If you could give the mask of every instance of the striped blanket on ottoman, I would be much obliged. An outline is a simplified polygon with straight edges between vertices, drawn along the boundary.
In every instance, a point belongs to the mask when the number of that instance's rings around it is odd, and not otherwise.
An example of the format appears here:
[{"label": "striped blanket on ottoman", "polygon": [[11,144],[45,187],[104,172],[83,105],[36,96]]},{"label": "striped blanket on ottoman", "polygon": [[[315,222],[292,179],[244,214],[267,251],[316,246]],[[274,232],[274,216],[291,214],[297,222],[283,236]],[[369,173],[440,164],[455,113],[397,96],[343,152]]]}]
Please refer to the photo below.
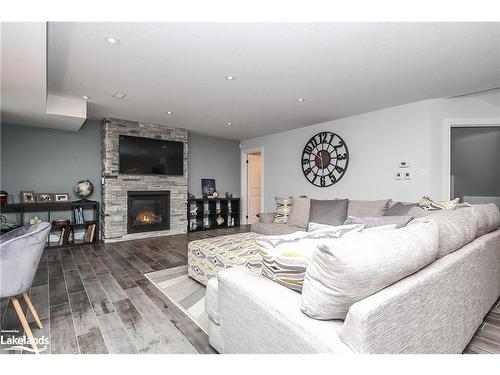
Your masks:
[{"label": "striped blanket on ottoman", "polygon": [[190,277],[205,285],[208,283],[209,279],[215,276],[219,270],[229,268],[238,265],[243,265],[250,269],[255,269],[260,271],[262,260],[260,253],[260,249],[255,240],[260,235],[252,232],[247,232],[193,241],[188,244],[188,273]]}]

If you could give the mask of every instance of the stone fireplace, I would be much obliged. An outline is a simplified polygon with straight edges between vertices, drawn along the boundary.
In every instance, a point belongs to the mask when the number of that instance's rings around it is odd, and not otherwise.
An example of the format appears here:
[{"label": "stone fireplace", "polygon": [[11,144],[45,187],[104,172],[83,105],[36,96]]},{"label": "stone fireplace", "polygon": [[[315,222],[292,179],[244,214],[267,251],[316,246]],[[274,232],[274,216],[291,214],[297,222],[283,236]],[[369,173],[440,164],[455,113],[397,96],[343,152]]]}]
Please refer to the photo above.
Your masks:
[{"label": "stone fireplace", "polygon": [[[103,121],[102,136],[102,220],[101,235],[105,242],[111,242],[173,234],[183,233],[187,232],[187,182],[188,172],[187,168],[188,138],[188,133],[186,129],[176,128],[164,125],[136,122],[110,118]],[[184,143],[184,167],[182,176],[149,175],[128,175],[119,173],[119,135],[126,135],[167,140],[180,141]]]},{"label": "stone fireplace", "polygon": [[170,229],[170,191],[128,191],[127,212],[128,210],[127,227],[127,234]]}]

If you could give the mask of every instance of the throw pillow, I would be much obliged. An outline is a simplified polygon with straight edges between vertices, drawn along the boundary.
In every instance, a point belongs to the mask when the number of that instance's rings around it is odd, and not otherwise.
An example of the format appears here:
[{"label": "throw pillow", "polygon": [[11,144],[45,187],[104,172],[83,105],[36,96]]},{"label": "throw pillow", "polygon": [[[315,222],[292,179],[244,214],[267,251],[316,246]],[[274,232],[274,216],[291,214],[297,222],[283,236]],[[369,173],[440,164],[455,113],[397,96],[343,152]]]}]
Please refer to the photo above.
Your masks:
[{"label": "throw pillow", "polygon": [[363,228],[362,225],[347,225],[337,227],[328,231],[307,232],[301,231],[286,235],[257,237],[256,242],[260,249],[262,257],[262,275],[291,289],[297,291],[301,291],[305,273],[310,259],[316,248],[318,243],[334,238],[338,238],[351,231],[359,231]]},{"label": "throw pillow", "polygon": [[395,224],[397,228],[405,227],[413,218],[412,216],[395,216],[365,217],[358,217],[348,216],[344,224],[363,224],[367,228]]},{"label": "throw pillow", "polygon": [[442,210],[427,216],[414,219],[408,226],[419,223],[432,221],[437,225],[439,232],[439,249],[437,255],[437,259],[441,258],[459,249],[465,245],[473,241],[476,235],[477,229],[477,221],[476,214],[473,207],[467,208],[460,208],[453,210]]},{"label": "throw pillow", "polygon": [[274,219],[274,223],[277,223],[286,224],[288,220],[288,217],[291,211],[293,199],[291,198],[283,198],[275,197],[276,203],[276,210]]},{"label": "throw pillow", "polygon": [[500,213],[498,207],[493,203],[488,204],[484,204],[472,205],[477,217],[477,229],[476,238],[490,232],[494,231],[500,227]]},{"label": "throw pillow", "polygon": [[348,235],[334,240],[326,240],[317,248],[310,260],[305,276],[302,293],[301,310],[312,318],[323,320],[334,319],[345,319],[351,305],[379,291],[416,272],[434,261],[438,250],[438,230],[435,224],[431,222],[409,225],[405,228]]},{"label": "throw pillow", "polygon": [[349,200],[347,199],[323,200],[319,200],[311,199],[310,204],[310,214],[309,221],[314,222],[319,224],[336,225],[342,225],[347,217],[347,212]]},{"label": "throw pillow", "polygon": [[437,201],[433,200],[427,196],[425,196],[419,201],[418,206],[426,210],[450,210],[455,209],[455,208],[459,202],[459,198],[453,199],[455,200],[445,201]]},{"label": "throw pillow", "polygon": [[410,209],[407,213],[407,215],[415,217],[415,218],[420,217],[425,217],[430,215],[434,213],[441,212],[436,210],[433,211],[429,210],[425,210],[422,208],[418,206],[415,206],[411,208]]},{"label": "throw pillow", "polygon": [[390,206],[385,214],[385,216],[402,216],[407,215],[409,210],[413,207],[415,207],[419,204],[415,203],[408,203],[398,202],[391,206]]},{"label": "throw pillow", "polygon": [[377,200],[373,201],[365,200],[350,200],[349,203],[347,216],[356,216],[360,217],[371,216],[383,216],[388,209],[390,198],[385,200]]},{"label": "throw pillow", "polygon": [[293,197],[293,203],[290,214],[288,218],[288,224],[296,226],[300,228],[307,229],[309,220],[310,206],[310,199],[306,197]]}]

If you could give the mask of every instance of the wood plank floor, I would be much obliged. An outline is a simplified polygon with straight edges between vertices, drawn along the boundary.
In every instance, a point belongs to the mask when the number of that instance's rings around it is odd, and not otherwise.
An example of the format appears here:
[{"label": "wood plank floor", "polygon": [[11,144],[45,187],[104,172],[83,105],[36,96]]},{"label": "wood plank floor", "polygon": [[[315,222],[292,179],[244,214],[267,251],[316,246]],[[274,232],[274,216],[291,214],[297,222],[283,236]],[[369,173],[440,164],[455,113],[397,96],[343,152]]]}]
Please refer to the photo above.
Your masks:
[{"label": "wood plank floor", "polygon": [[[42,335],[51,339],[47,353],[61,354],[94,353],[216,353],[209,344],[207,335],[145,277],[144,273],[187,264],[187,243],[192,240],[248,231],[247,226],[202,232],[107,244],[45,250],[29,294],[39,313],[43,326],[42,330],[38,329],[31,314],[26,315],[36,338]],[[22,336],[22,329],[12,306],[5,298],[0,303],[1,329],[6,330],[18,330]],[[25,312],[27,307],[20,299]]]},{"label": "wood plank floor", "polygon": [[[201,232],[108,244],[48,250],[44,252],[30,292],[30,296],[39,313],[44,329],[38,329],[31,314],[27,315],[36,338],[42,335],[51,338],[47,353],[214,353],[204,332],[148,280],[143,274],[154,271],[187,264],[187,243],[192,240],[247,231],[249,227],[235,228]],[[486,317],[466,349],[464,353],[500,353],[500,299]],[[17,329],[22,332],[21,326],[12,306],[5,298],[0,303],[0,327],[5,330]]]}]

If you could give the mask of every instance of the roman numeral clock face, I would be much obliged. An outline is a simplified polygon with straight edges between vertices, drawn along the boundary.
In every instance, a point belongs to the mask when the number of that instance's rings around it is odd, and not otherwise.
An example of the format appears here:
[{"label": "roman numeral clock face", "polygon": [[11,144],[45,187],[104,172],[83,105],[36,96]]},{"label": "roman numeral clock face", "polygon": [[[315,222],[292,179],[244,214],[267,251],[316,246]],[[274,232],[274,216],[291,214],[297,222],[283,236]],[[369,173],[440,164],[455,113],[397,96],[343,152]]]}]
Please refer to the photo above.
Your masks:
[{"label": "roman numeral clock face", "polygon": [[317,187],[328,187],[339,181],[344,175],[347,169],[349,157],[348,149],[342,138],[336,134],[329,132],[321,132],[312,137],[307,143],[304,148],[301,161],[303,172],[307,180]]}]

